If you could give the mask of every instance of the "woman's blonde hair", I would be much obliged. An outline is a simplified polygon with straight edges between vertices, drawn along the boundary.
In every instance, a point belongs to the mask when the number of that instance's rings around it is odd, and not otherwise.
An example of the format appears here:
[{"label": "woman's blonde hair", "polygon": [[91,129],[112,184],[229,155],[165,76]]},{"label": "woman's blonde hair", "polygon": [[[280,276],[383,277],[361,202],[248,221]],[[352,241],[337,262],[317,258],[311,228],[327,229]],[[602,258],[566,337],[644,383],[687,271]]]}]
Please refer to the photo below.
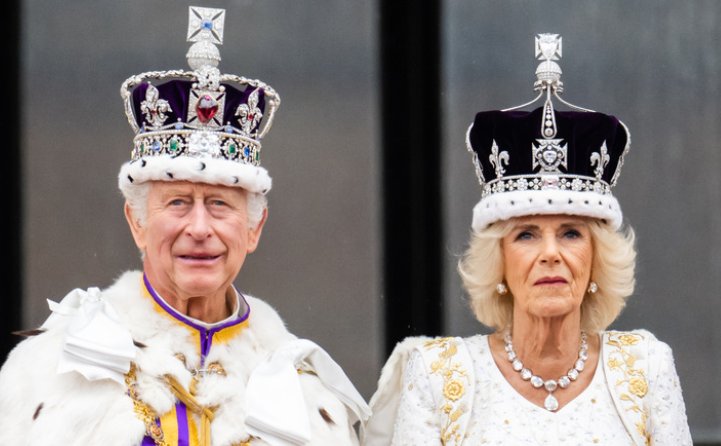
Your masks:
[{"label": "woman's blonde hair", "polygon": [[[590,279],[598,284],[597,293],[586,293],[581,306],[581,329],[593,333],[604,330],[615,320],[625,305],[625,301],[633,292],[635,284],[635,236],[632,228],[627,226],[617,232],[601,220],[591,219],[589,223],[593,246],[593,262]],[[509,234],[515,225],[514,219],[495,223],[483,230],[472,234],[469,248],[459,262],[458,269],[465,289],[468,295],[470,306],[479,322],[492,328],[502,329],[511,326],[513,311],[513,298],[510,294],[501,296],[496,289],[497,284],[502,282],[504,277],[501,241],[503,237]]]}]

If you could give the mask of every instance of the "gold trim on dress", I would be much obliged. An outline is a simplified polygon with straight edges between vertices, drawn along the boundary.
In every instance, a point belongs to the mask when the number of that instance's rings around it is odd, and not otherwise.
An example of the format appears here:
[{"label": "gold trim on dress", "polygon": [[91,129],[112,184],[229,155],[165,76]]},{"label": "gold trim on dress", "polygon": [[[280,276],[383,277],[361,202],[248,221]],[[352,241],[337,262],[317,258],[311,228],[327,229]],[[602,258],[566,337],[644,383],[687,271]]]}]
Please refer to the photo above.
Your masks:
[{"label": "gold trim on dress", "polygon": [[441,427],[440,438],[442,445],[462,444],[463,436],[459,431],[461,426],[457,422],[465,412],[466,408],[460,404],[468,386],[468,373],[459,362],[454,362],[454,357],[459,351],[454,337],[432,339],[423,344],[427,350],[439,349],[438,357],[430,365],[430,373],[441,377],[443,381],[443,395],[445,400],[439,407],[443,418]]},{"label": "gold trim on dress", "polygon": [[636,430],[645,441],[646,445],[651,445],[651,437],[647,429],[649,413],[642,400],[648,392],[648,383],[646,374],[643,368],[636,367],[636,362],[638,358],[631,353],[630,348],[642,341],[643,337],[635,333],[621,332],[607,332],[606,344],[614,349],[608,355],[607,365],[611,371],[616,372],[619,377],[614,384],[618,390],[619,398],[626,410],[634,413],[640,418],[635,423]]}]

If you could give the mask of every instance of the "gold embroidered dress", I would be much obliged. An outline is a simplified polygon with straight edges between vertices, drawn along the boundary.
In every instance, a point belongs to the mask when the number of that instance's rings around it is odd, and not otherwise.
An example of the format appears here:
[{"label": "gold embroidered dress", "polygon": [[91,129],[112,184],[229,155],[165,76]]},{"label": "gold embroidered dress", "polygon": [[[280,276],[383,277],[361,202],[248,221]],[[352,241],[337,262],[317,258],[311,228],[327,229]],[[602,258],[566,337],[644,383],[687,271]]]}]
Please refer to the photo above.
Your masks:
[{"label": "gold embroidered dress", "polygon": [[[550,412],[526,400],[507,382],[493,360],[487,336],[480,335],[468,338],[442,338],[426,342],[416,347],[406,365],[400,389],[402,393],[393,428],[392,446],[453,445],[594,445],[632,446],[638,443],[655,445],[691,446],[691,441],[681,391],[670,348],[647,331],[640,330],[627,333],[608,332],[603,335],[602,358],[609,364],[599,364],[591,383],[581,394],[557,412]],[[635,359],[636,353],[628,349],[640,339],[648,340],[647,357]],[[470,362],[458,358],[457,353],[464,350],[470,355]],[[641,360],[648,362],[641,368]],[[632,417],[629,422],[621,417]]]}]

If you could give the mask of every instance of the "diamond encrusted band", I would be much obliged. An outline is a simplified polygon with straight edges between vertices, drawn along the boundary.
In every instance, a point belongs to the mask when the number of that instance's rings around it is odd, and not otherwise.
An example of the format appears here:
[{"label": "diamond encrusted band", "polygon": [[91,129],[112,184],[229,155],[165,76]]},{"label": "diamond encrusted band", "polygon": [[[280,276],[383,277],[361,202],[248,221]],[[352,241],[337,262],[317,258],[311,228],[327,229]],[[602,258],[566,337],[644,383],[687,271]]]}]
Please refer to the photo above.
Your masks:
[{"label": "diamond encrusted band", "polygon": [[485,183],[482,190],[482,198],[498,192],[534,190],[562,190],[586,192],[595,192],[604,195],[610,195],[611,191],[610,186],[604,181],[578,175],[519,175],[515,176],[508,176]]},{"label": "diamond encrusted band", "polygon": [[134,148],[131,153],[131,160],[137,160],[143,157],[164,155],[177,156],[183,155],[190,156],[199,156],[223,159],[256,166],[260,166],[260,145],[258,141],[235,133],[212,131],[203,131],[184,129],[141,133],[134,138]]}]

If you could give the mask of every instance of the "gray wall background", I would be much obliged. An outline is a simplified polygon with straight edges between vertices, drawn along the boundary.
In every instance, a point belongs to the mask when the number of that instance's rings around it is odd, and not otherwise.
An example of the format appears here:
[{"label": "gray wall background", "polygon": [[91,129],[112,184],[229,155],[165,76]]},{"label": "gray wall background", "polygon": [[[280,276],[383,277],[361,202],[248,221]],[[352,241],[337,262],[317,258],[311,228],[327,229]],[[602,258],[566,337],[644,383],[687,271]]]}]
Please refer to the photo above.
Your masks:
[{"label": "gray wall background", "polygon": [[[468,313],[454,266],[469,236],[471,210],[480,193],[462,137],[476,111],[511,106],[531,100],[534,75],[533,36],[544,31],[563,35],[565,98],[575,104],[618,115],[630,128],[633,144],[615,192],[638,236],[638,290],[614,328],[648,328],[673,347],[682,384],[695,440],[721,440],[721,386],[714,377],[721,366],[721,311],[717,303],[721,280],[721,92],[718,81],[721,68],[721,3],[714,1],[499,1],[449,0],[444,3],[443,25],[445,142],[443,149],[446,325],[448,334],[467,335],[485,330]],[[263,164],[274,178],[269,220],[259,250],[247,260],[237,286],[274,304],[293,333],[319,341],[342,365],[367,398],[372,393],[384,358],[381,349],[379,185],[377,3],[346,0],[219,0],[206,6],[227,8],[225,43],[221,48],[221,71],[263,79],[274,87],[284,99],[273,128],[264,141]],[[122,215],[122,200],[116,186],[116,172],[129,155],[132,134],[125,119],[118,90],[125,77],[147,70],[185,68],[187,5],[206,2],[166,1],[75,1],[26,0],[23,4],[23,164],[26,326],[37,326],[48,315],[45,298],[59,299],[74,287],[106,286],[123,271],[141,265]]]},{"label": "gray wall background", "polygon": [[464,141],[465,132],[477,111],[510,107],[527,102],[535,96],[531,86],[535,80],[534,35],[545,32],[561,34],[563,39],[562,78],[566,90],[562,97],[571,103],[618,116],[630,129],[633,144],[614,192],[620,201],[626,221],[636,229],[639,255],[636,291],[621,317],[611,326],[618,329],[647,328],[672,346],[695,441],[721,440],[721,387],[716,372],[721,366],[721,310],[718,303],[721,286],[721,45],[721,2],[711,1],[546,1],[542,2],[453,0],[445,2],[444,36],[446,119],[444,156],[446,247],[446,331],[467,336],[484,330],[467,309],[455,266],[469,238],[472,206],[480,199],[480,191]]},{"label": "gray wall background", "polygon": [[272,129],[263,142],[262,162],[275,181],[269,196],[270,216],[258,251],[248,258],[236,283],[241,290],[265,299],[278,310],[292,332],[320,343],[339,362],[366,397],[374,390],[380,363],[380,336],[378,260],[379,250],[377,138],[376,55],[374,5],[364,2],[316,0],[310,9],[305,2],[264,0],[198,2],[178,1],[74,1],[27,0],[23,5],[23,164],[25,271],[25,323],[29,328],[40,324],[49,313],[45,298],[60,299],[74,287],[107,286],[124,270],[140,268],[140,261],[122,213],[122,197],[116,186],[119,168],[129,157],[133,133],[127,123],[118,91],[126,77],[145,71],[186,68],[188,4],[226,8],[225,40],[221,50],[221,71],[264,80],[278,91],[283,100]]}]

